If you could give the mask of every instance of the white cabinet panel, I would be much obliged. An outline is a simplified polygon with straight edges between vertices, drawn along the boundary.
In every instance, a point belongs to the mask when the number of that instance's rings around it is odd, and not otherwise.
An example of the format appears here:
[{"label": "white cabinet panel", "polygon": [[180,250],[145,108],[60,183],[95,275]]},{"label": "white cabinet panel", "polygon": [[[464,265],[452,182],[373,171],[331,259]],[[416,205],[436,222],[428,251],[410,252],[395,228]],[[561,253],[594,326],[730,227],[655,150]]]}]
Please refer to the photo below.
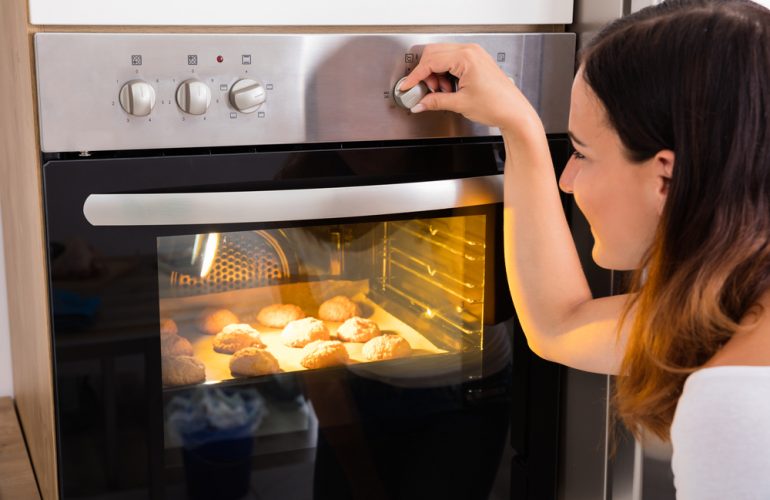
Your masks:
[{"label": "white cabinet panel", "polygon": [[217,2],[191,2],[187,0],[135,0],[129,3],[112,0],[29,0],[31,24],[47,25],[257,25],[423,25],[568,24],[572,22],[573,0],[482,0],[475,2],[464,0],[433,0],[418,2],[411,0],[392,0],[388,2],[374,3],[358,0],[328,0],[324,2],[313,0],[280,0],[273,2],[257,2],[253,0],[221,0]]}]

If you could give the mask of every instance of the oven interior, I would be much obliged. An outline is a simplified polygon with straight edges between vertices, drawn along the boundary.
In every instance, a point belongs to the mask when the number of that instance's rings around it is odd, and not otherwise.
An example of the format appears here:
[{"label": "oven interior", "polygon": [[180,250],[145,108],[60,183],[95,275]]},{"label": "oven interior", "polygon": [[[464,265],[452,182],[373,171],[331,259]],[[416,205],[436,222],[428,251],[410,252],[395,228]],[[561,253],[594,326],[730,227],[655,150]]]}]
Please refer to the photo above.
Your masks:
[{"label": "oven interior", "polygon": [[[367,356],[364,342],[343,342],[351,364],[378,363],[381,370],[398,372],[416,368],[430,371],[431,358],[444,357],[440,365],[445,371],[452,355],[481,351],[483,342],[485,283],[488,231],[487,214],[479,213],[437,217],[292,227],[229,232],[162,236],[157,239],[160,312],[161,324],[173,319],[178,333],[193,345],[193,356],[205,365],[207,385],[241,378],[229,369],[232,353],[217,352],[214,347],[218,329],[233,321],[254,328],[268,351],[277,359],[280,372],[306,370],[301,361],[307,350],[286,344],[281,327],[260,322],[259,311],[275,304],[291,304],[300,307],[306,317],[320,318],[319,307],[328,300],[342,295],[356,303],[360,317],[374,321],[383,335],[397,335],[410,343],[411,355],[389,362]],[[338,339],[337,330],[345,320],[334,321],[326,317],[324,324],[331,340]],[[458,356],[456,369],[460,369],[463,360]]]}]

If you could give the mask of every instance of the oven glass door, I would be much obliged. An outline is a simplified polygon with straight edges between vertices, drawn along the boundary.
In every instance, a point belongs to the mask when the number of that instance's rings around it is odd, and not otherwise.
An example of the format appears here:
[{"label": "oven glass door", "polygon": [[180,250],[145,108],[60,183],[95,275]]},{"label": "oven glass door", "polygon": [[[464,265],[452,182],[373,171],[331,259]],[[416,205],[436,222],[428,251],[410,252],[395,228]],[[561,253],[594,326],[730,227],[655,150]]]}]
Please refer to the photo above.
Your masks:
[{"label": "oven glass door", "polygon": [[[486,244],[494,239],[487,234],[487,219],[495,219],[495,207],[489,205],[431,215],[390,216],[386,219],[238,231],[160,236],[158,242],[160,341],[164,410],[164,480],[167,496],[206,498],[239,498],[252,493],[255,498],[316,498],[361,497],[369,488],[380,488],[383,496],[394,496],[399,489],[428,492],[439,478],[426,471],[418,481],[401,471],[423,467],[415,457],[431,456],[437,474],[443,474],[461,458],[482,459],[479,448],[470,451],[461,443],[496,420],[498,442],[485,444],[502,448],[507,421],[504,397],[480,420],[469,419],[460,387],[493,368],[489,358],[484,366],[481,358],[484,339],[497,335],[495,369],[502,372],[512,360],[505,327],[484,336]],[[461,438],[441,434],[456,450],[437,448],[433,442],[440,434],[414,434],[418,429],[443,422],[465,436]],[[477,429],[463,432],[459,418]],[[342,468],[342,473],[332,474],[327,467]]]},{"label": "oven glass door", "polygon": [[172,498],[336,498],[487,497],[500,481],[498,471],[512,416],[512,311],[505,287],[500,248],[501,143],[484,143],[277,151],[49,160],[44,166],[46,223],[50,265],[60,487],[63,499],[96,496]]}]

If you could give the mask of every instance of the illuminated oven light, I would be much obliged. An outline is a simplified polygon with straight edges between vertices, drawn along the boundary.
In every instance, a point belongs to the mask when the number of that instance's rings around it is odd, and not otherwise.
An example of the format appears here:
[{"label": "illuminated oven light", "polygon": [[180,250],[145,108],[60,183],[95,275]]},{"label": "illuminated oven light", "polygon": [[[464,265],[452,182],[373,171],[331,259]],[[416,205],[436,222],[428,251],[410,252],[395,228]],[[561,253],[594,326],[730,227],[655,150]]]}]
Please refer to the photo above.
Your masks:
[{"label": "illuminated oven light", "polygon": [[190,265],[194,265],[199,258],[203,244],[203,234],[197,234],[194,241],[192,253],[191,254]]},{"label": "illuminated oven light", "polygon": [[435,314],[430,308],[426,308],[424,315],[428,318],[432,318],[436,315]]},{"label": "illuminated oven light", "polygon": [[220,233],[211,233],[207,235],[203,256],[203,260],[200,273],[200,277],[203,278],[207,276],[211,269],[218,249],[220,238]]}]

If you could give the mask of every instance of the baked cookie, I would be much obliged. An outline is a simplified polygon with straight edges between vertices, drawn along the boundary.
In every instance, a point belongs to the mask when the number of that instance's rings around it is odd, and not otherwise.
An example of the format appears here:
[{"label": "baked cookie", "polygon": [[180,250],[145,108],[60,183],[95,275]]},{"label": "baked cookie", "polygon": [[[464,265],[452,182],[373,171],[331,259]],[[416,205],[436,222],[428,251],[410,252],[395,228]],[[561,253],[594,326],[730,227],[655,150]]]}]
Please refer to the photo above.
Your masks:
[{"label": "baked cookie", "polygon": [[193,346],[187,339],[176,334],[168,334],[170,335],[161,336],[161,355],[165,357],[182,356],[193,356]]},{"label": "baked cookie", "polygon": [[235,352],[230,360],[229,365],[232,375],[237,376],[256,376],[277,373],[279,370],[278,360],[267,350],[255,347],[248,347]]},{"label": "baked cookie", "polygon": [[362,349],[362,353],[365,358],[370,361],[391,359],[410,356],[412,349],[408,342],[403,338],[398,335],[392,334],[386,334],[374,338],[365,343]]},{"label": "baked cookie", "polygon": [[160,323],[160,332],[162,338],[166,336],[178,334],[178,327],[174,320],[170,318],[161,318]]},{"label": "baked cookie", "polygon": [[232,354],[239,350],[249,347],[265,348],[265,344],[261,341],[260,336],[258,331],[247,324],[230,324],[217,334],[213,342],[213,349],[217,352],[225,354]]},{"label": "baked cookie", "polygon": [[176,356],[172,357],[162,357],[162,380],[164,385],[171,386],[194,384],[202,383],[206,380],[205,371],[205,366],[202,362],[195,358],[190,356]]},{"label": "baked cookie", "polygon": [[361,312],[359,306],[347,297],[343,296],[336,296],[320,304],[318,315],[322,320],[334,322],[341,322],[355,316],[360,316]]},{"label": "baked cookie", "polygon": [[280,337],[281,341],[286,345],[290,347],[303,347],[309,343],[318,340],[329,340],[330,336],[329,331],[321,320],[311,317],[305,318],[289,322],[281,332]]},{"label": "baked cookie", "polygon": [[263,308],[258,312],[257,320],[263,325],[274,328],[284,328],[289,322],[304,318],[306,316],[303,310],[298,306],[291,304],[274,304]]},{"label": "baked cookie", "polygon": [[303,366],[309,369],[313,369],[345,364],[349,361],[349,356],[343,344],[338,341],[317,340],[307,344],[303,349],[303,358],[299,361]]},{"label": "baked cookie", "polygon": [[380,329],[374,321],[356,316],[355,316],[342,323],[337,330],[336,334],[339,340],[345,342],[367,342],[373,338],[381,335]]},{"label": "baked cookie", "polygon": [[231,311],[227,309],[217,309],[215,310],[209,310],[204,313],[200,326],[201,330],[205,333],[210,335],[214,335],[223,330],[228,324],[239,323],[238,317]]}]

